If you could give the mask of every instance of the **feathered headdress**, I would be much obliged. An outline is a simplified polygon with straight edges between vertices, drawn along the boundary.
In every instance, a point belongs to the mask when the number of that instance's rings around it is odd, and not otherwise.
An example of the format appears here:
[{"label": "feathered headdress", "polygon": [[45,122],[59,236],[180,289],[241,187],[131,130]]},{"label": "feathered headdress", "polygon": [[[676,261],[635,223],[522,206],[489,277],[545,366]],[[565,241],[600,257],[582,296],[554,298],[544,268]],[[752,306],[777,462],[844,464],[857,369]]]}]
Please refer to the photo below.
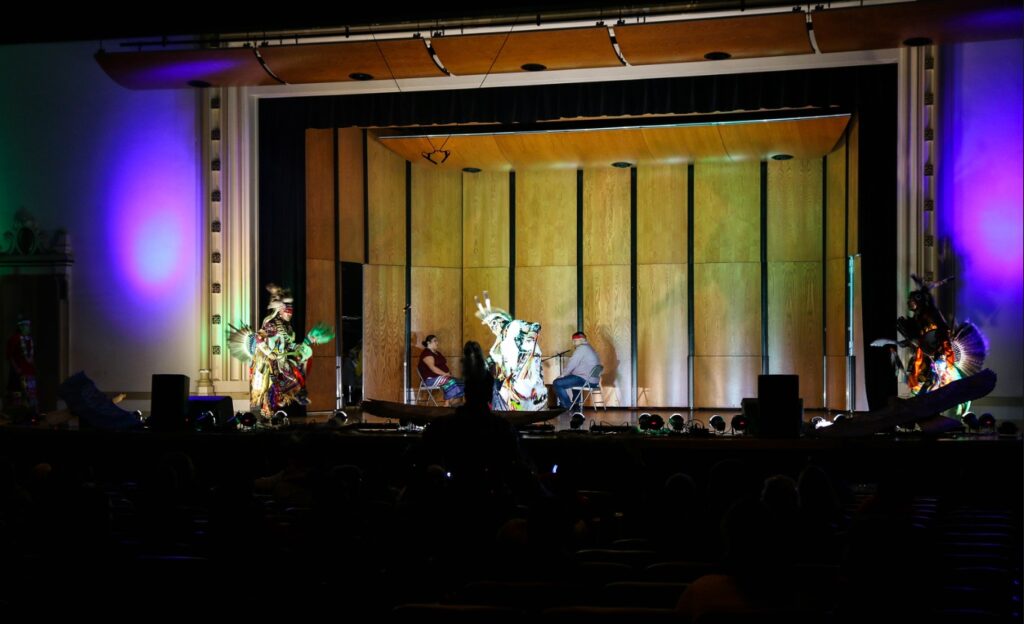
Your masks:
[{"label": "feathered headdress", "polygon": [[490,326],[497,320],[503,325],[513,320],[512,316],[507,312],[499,308],[492,307],[489,296],[488,291],[483,291],[484,303],[481,304],[480,299],[474,295],[474,300],[477,308],[476,317],[480,319],[483,324]]},{"label": "feathered headdress", "polygon": [[279,312],[288,306],[292,304],[294,300],[290,290],[281,287],[273,283],[269,283],[266,287],[271,296],[267,309],[275,312]]}]

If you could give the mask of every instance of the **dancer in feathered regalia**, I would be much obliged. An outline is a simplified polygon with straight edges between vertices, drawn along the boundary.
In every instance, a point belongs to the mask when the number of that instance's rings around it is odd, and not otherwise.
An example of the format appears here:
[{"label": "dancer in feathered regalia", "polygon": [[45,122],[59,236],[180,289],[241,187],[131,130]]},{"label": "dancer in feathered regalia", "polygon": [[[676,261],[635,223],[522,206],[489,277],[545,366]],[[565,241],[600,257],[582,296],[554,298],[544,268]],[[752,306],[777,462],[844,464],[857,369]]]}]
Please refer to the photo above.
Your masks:
[{"label": "dancer in feathered regalia", "polygon": [[488,360],[493,365],[495,377],[501,383],[492,402],[494,410],[513,410],[536,411],[545,409],[547,405],[547,392],[541,368],[541,352],[536,340],[542,325],[536,323],[515,319],[505,311],[491,306],[488,292],[484,291],[484,305],[474,296],[477,308],[476,316],[495,333],[496,338],[488,353]]},{"label": "dancer in feathered regalia", "polygon": [[[897,330],[903,339],[897,341],[885,339],[872,341],[872,346],[887,347],[891,350],[891,358],[898,377],[906,382],[912,395],[930,392],[957,380],[973,375],[981,370],[987,350],[986,340],[976,326],[969,322],[948,324],[936,305],[931,290],[953,278],[947,278],[938,282],[927,282],[914,275],[910,275],[919,288],[910,292],[907,300],[911,316],[897,318]],[[912,350],[904,367],[897,352],[897,347],[907,347]],[[960,416],[970,409],[970,401],[957,406],[956,416]]]},{"label": "dancer in feathered regalia", "polygon": [[312,345],[329,342],[334,336],[334,329],[320,322],[311,329],[303,341],[297,343],[291,323],[293,312],[293,299],[289,291],[271,283],[267,288],[271,296],[268,309],[272,312],[263,319],[260,329],[255,331],[247,325],[232,329],[229,339],[229,347],[233,356],[249,364],[250,388],[250,402],[254,413],[257,409],[264,420],[268,420],[279,410],[294,402],[303,405],[308,403],[305,387],[308,361],[312,354]]}]

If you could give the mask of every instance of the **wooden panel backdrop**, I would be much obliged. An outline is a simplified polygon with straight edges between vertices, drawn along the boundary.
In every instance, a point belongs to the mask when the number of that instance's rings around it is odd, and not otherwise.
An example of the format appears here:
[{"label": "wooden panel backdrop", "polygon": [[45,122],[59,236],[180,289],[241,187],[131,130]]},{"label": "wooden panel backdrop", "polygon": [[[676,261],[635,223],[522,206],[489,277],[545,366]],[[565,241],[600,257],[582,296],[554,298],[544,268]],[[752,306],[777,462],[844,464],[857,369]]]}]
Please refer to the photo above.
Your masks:
[{"label": "wooden panel backdrop", "polygon": [[494,342],[494,334],[475,317],[476,309],[473,296],[482,298],[484,290],[489,292],[493,306],[508,310],[509,306],[509,174],[504,172],[482,172],[474,174],[463,173],[463,230],[462,325],[463,341],[477,341],[486,352]]},{"label": "wooden panel backdrop", "polygon": [[673,165],[639,166],[637,174],[637,321],[638,341],[637,366],[638,404],[652,406],[686,406],[689,400],[687,309],[687,202],[688,168],[685,164]]},{"label": "wooden panel backdrop", "polygon": [[631,170],[605,167],[584,170],[583,178],[583,275],[584,329],[604,368],[603,383],[609,402],[618,405],[633,405],[632,377],[630,289],[630,198]]},{"label": "wooden panel backdrop", "polygon": [[[577,289],[576,270],[574,266],[517,267],[516,272],[516,317],[528,321],[542,323],[542,328],[539,338],[539,343],[545,357],[571,347],[571,334],[576,331],[576,295]],[[545,381],[549,384],[558,374],[560,368],[556,358],[544,363]]]},{"label": "wooden panel backdrop", "polygon": [[449,366],[456,376],[461,374],[460,358],[462,351],[462,289],[461,268],[431,267],[412,267],[411,272],[411,345],[410,380],[417,386],[420,380],[413,370],[423,347],[421,343],[430,333],[438,336],[440,352],[448,359]]},{"label": "wooden panel backdrop", "polygon": [[768,330],[769,372],[773,374],[798,374],[800,379],[800,392],[805,408],[823,408],[822,283],[822,159],[768,162],[767,205],[768,284]]},{"label": "wooden panel backdrop", "polygon": [[699,163],[695,164],[694,191],[694,259],[695,263],[710,262],[760,262],[760,162],[745,163]]},{"label": "wooden panel backdrop", "polygon": [[827,157],[826,243],[825,275],[826,295],[825,322],[826,326],[825,351],[827,358],[827,407],[840,410],[847,409],[846,380],[846,257],[847,192],[846,187],[846,142],[844,137]]},{"label": "wooden panel backdrop", "polygon": [[[584,170],[583,219],[583,265],[628,265],[630,261],[630,196],[631,170],[606,167]],[[628,302],[628,284],[626,294]]]},{"label": "wooden panel backdrop", "polygon": [[367,152],[369,215],[369,263],[377,265],[404,265],[406,261],[405,256],[405,238],[406,234],[405,215],[405,161],[383,146],[374,138],[368,137]]},{"label": "wooden panel backdrop", "polygon": [[395,401],[402,401],[402,367],[404,352],[405,318],[404,308],[405,300],[405,267],[365,265],[363,272],[363,366],[364,394],[365,398]]},{"label": "wooden panel backdrop", "polygon": [[340,261],[361,263],[365,262],[364,238],[364,184],[363,161],[363,131],[357,128],[340,128],[338,133],[339,217],[338,221]]},{"label": "wooden panel backdrop", "polygon": [[637,266],[637,311],[638,349],[637,367],[638,404],[654,406],[688,406],[688,337],[686,316],[687,308],[687,264],[647,264]]},{"label": "wooden panel backdrop", "polygon": [[462,172],[438,171],[424,167],[413,167],[411,179],[411,240],[412,266],[450,267],[457,268],[462,266]]},{"label": "wooden panel backdrop", "polygon": [[694,407],[738,407],[742,397],[756,396],[757,375],[761,369],[760,230],[760,163],[699,163],[695,166],[694,191]]},{"label": "wooden panel backdrop", "polygon": [[[334,147],[333,130],[306,130],[305,170],[306,206],[306,313],[305,326],[307,330],[317,322],[334,323],[336,306],[334,259],[335,254],[334,235],[335,222],[334,205]],[[334,410],[336,406],[337,387],[335,347],[334,342],[314,347],[307,378],[307,389],[310,399],[308,411]]]},{"label": "wooden panel backdrop", "polygon": [[638,166],[637,181],[637,264],[678,264],[687,262],[687,199],[688,169],[686,165]]},{"label": "wooden panel backdrop", "polygon": [[[576,265],[576,170],[538,170],[518,172],[516,178],[516,262],[518,267],[563,266]],[[519,297],[520,283],[517,277],[517,309],[523,299]],[[528,293],[529,285],[523,282],[524,294]]]},{"label": "wooden panel backdrop", "polygon": [[608,393],[605,398],[617,405],[633,405],[630,305],[630,267],[626,265],[598,265],[586,267],[584,271],[584,316],[588,338],[604,367],[603,390]]},{"label": "wooden panel backdrop", "polygon": [[462,217],[463,221],[463,267],[509,267],[509,174],[501,172],[481,172],[476,174],[463,173]]}]

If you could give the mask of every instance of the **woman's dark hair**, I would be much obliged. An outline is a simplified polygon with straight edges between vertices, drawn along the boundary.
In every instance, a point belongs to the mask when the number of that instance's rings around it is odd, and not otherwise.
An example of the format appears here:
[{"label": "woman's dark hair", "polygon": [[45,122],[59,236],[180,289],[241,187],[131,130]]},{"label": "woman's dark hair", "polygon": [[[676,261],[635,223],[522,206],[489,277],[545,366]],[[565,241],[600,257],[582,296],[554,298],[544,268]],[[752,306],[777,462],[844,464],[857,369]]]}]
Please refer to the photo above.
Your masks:
[{"label": "woman's dark hair", "polygon": [[425,349],[431,341],[436,338],[436,335],[429,335],[422,341],[422,345]]},{"label": "woman's dark hair", "polygon": [[488,369],[481,346],[476,341],[469,341],[464,346],[464,350],[462,366],[465,385],[466,405],[485,405],[490,402],[492,394],[493,380]]}]

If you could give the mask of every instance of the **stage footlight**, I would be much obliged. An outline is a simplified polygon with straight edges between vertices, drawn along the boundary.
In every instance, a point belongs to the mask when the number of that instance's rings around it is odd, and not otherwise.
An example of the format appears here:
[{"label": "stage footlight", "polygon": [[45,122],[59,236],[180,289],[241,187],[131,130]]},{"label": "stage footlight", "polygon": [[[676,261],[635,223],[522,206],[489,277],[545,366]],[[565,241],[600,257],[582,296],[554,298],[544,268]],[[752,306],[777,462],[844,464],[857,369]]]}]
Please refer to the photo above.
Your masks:
[{"label": "stage footlight", "polygon": [[825,418],[821,416],[816,416],[811,419],[811,424],[814,429],[819,429],[831,426],[833,423],[829,421]]},{"label": "stage footlight", "polygon": [[238,419],[238,422],[244,427],[250,428],[255,426],[258,420],[255,414],[251,412],[239,412],[235,415]]},{"label": "stage footlight", "polygon": [[217,426],[216,418],[213,412],[206,409],[198,414],[193,423],[193,427],[196,432],[205,432],[214,430]]},{"label": "stage footlight", "polygon": [[978,418],[979,426],[983,429],[990,430],[994,430],[996,425],[996,420],[991,413],[984,413]]},{"label": "stage footlight", "polygon": [[833,424],[837,424],[846,421],[851,417],[847,414],[843,413],[838,413],[833,419]]},{"label": "stage footlight", "polygon": [[573,430],[579,430],[585,422],[585,418],[582,413],[578,412],[572,414],[570,421],[570,428]]},{"label": "stage footlight", "polygon": [[747,418],[741,414],[738,414],[732,417],[730,424],[732,431],[737,434],[742,434],[746,432],[749,424]]},{"label": "stage footlight", "polygon": [[724,432],[726,428],[726,423],[723,417],[717,414],[714,414],[709,421],[710,426],[718,433]]},{"label": "stage footlight", "polygon": [[1019,430],[1017,425],[1013,422],[1005,420],[999,424],[997,431],[1000,435],[1014,436],[1017,435]]},{"label": "stage footlight", "polygon": [[334,413],[333,418],[337,421],[342,422],[342,423],[347,421],[348,417],[347,413],[344,410],[338,409]]},{"label": "stage footlight", "polygon": [[669,425],[673,431],[681,432],[685,431],[686,425],[686,420],[680,413],[675,413],[670,416],[669,421]]},{"label": "stage footlight", "polygon": [[656,414],[642,413],[637,421],[640,429],[645,431],[654,430],[661,430],[664,426],[664,420],[660,415]]},{"label": "stage footlight", "polygon": [[980,425],[979,420],[977,416],[974,412],[966,412],[961,419],[964,426],[970,431],[977,431]]}]

